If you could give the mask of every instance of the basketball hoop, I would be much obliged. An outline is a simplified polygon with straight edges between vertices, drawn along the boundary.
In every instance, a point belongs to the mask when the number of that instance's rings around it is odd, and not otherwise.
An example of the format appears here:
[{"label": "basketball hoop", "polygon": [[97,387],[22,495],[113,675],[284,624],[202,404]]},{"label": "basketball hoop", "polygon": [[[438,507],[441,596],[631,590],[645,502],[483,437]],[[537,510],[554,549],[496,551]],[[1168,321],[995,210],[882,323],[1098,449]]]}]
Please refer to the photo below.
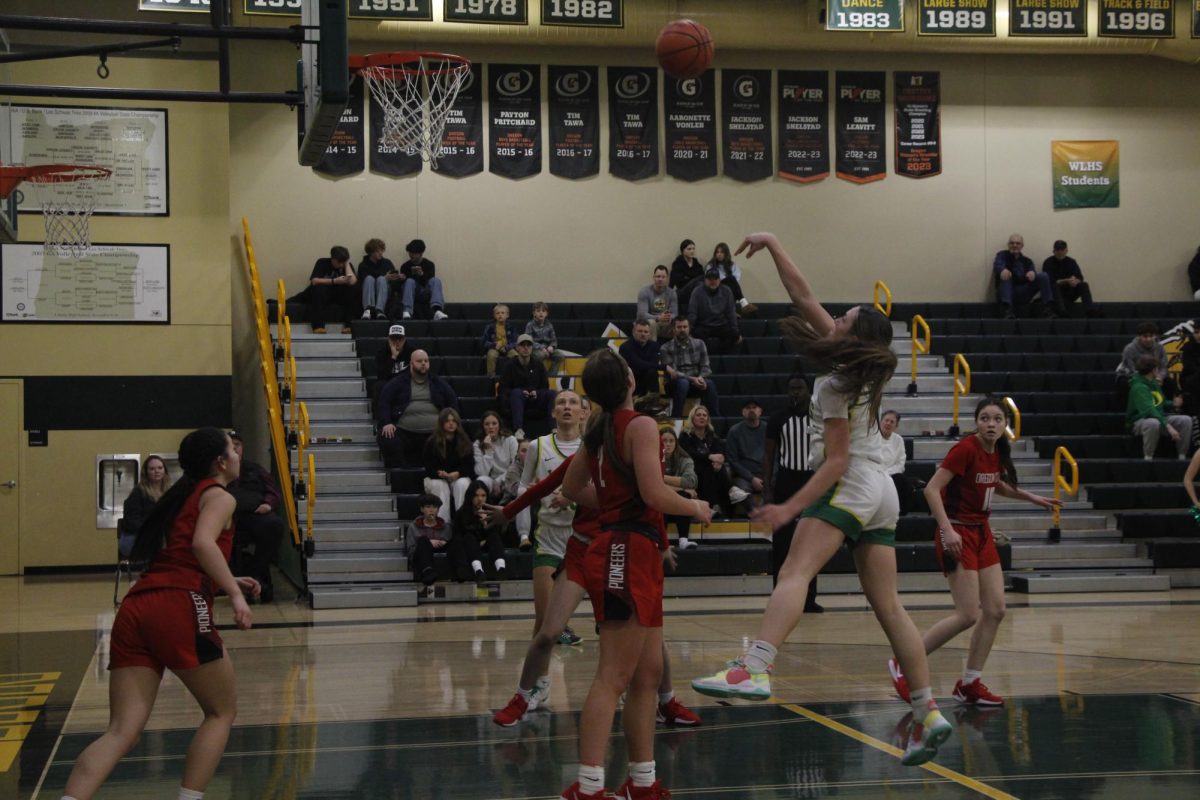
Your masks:
[{"label": "basketball hoop", "polygon": [[[43,203],[46,250],[55,253],[65,253],[79,259],[90,247],[90,219],[96,207],[95,182],[109,178],[113,170],[97,166],[57,164],[26,166],[0,166],[0,197],[8,197],[20,183],[27,182],[46,185],[50,193]],[[68,189],[66,184],[77,184]]]},{"label": "basketball hoop", "polygon": [[350,57],[349,68],[363,77],[372,96],[383,110],[382,140],[385,144],[411,152],[416,151],[435,168],[438,159],[448,112],[470,72],[470,61],[460,56],[433,52],[394,52]]}]

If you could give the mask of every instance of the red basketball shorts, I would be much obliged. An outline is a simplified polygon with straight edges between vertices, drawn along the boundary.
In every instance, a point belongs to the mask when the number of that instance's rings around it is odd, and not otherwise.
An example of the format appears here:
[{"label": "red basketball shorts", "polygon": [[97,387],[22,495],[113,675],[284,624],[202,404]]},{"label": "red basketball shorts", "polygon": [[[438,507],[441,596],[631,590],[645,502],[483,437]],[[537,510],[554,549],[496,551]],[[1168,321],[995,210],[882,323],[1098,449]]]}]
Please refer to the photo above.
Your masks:
[{"label": "red basketball shorts", "polygon": [[176,671],[191,669],[223,658],[223,642],[216,629],[212,611],[212,599],[203,594],[182,589],[161,589],[126,596],[122,603],[112,628],[109,669],[137,666],[149,667],[160,673],[166,668]]},{"label": "red basketball shorts", "polygon": [[[1001,562],[989,524],[985,522],[980,524],[971,524],[953,523],[953,528],[962,538],[962,553],[956,564],[967,570],[978,571]],[[937,535],[935,541],[937,559],[945,575],[954,570],[956,560],[945,554],[941,536]]]},{"label": "red basketball shorts", "polygon": [[565,572],[567,579],[586,589],[587,587],[584,565],[587,551],[590,543],[584,541],[573,534],[568,541],[562,568]]},{"label": "red basketball shorts", "polygon": [[616,531],[599,533],[588,548],[583,565],[584,586],[591,600],[596,623],[636,619],[643,627],[662,627],[663,572],[662,555],[656,543],[641,533]]}]

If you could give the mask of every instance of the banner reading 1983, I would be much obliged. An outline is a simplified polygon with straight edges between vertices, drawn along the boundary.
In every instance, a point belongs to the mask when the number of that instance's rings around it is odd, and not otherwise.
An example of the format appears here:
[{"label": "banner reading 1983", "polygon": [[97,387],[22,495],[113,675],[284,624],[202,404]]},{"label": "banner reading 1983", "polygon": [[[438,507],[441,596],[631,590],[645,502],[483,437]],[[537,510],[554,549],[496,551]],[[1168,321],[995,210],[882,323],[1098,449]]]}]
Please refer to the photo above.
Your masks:
[{"label": "banner reading 1983", "polygon": [[608,67],[608,101],[610,121],[609,170],[612,175],[629,180],[638,180],[658,175],[657,67]]},{"label": "banner reading 1983", "polygon": [[779,70],[778,77],[779,177],[803,183],[821,180],[829,176],[828,71],[801,71]]},{"label": "banner reading 1983", "polygon": [[836,76],[836,95],[835,112],[836,174],[838,178],[857,183],[866,183],[886,178],[885,154],[886,150],[885,111],[886,73],[870,71],[837,71]]},{"label": "banner reading 1983", "polygon": [[567,178],[581,178],[599,174],[599,102],[598,71],[596,67],[548,65],[549,99],[548,107],[550,142],[549,167],[551,174]]},{"label": "banner reading 1983", "polygon": [[716,71],[708,70],[696,78],[675,79],[668,76],[664,81],[664,115],[666,171],[668,175],[687,181],[697,181],[717,175],[715,89]]},{"label": "banner reading 1983", "polygon": [[940,72],[913,72],[895,71],[894,75],[895,133],[895,174],[913,178],[930,177],[941,173],[940,122]]},{"label": "banner reading 1983", "polygon": [[724,153],[724,173],[735,180],[754,181],[769,178],[773,174],[770,119],[771,70],[740,70],[722,69],[722,130]]}]

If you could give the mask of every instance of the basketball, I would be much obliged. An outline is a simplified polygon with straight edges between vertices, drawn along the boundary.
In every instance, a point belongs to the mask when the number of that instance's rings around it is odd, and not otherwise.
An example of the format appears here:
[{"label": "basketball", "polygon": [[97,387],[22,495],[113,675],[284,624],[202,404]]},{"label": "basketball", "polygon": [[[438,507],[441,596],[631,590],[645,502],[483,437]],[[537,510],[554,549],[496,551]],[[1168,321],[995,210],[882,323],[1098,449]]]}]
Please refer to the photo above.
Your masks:
[{"label": "basketball", "polygon": [[679,79],[694,78],[703,73],[711,64],[714,50],[711,35],[704,25],[689,19],[682,19],[671,22],[660,31],[655,43],[657,60],[667,75]]}]

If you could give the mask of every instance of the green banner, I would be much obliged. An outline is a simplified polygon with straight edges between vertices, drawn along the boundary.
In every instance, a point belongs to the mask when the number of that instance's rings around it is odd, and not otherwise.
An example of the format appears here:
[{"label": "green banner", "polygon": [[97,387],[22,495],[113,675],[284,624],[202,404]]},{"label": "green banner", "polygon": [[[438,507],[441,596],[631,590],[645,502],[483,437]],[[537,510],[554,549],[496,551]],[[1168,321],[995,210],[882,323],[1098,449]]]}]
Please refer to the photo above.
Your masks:
[{"label": "green banner", "polygon": [[826,31],[883,31],[900,32],[904,31],[904,0],[829,0],[826,15]]},{"label": "green banner", "polygon": [[1114,140],[1097,141],[1052,141],[1052,159],[1053,203],[1055,209],[1096,207],[1107,208],[1119,208],[1119,142]]}]

